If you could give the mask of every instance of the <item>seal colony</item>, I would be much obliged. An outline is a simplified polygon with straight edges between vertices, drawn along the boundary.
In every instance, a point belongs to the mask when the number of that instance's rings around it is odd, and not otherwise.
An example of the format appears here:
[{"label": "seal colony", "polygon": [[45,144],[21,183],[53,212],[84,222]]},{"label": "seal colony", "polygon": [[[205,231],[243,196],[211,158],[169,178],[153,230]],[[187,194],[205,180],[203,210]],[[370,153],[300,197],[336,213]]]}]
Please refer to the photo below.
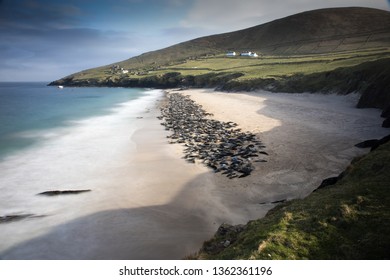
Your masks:
[{"label": "seal colony", "polygon": [[165,120],[161,124],[168,130],[173,131],[172,135],[166,136],[170,139],[169,144],[179,143],[185,145],[184,154],[184,158],[191,163],[195,163],[197,159],[212,169],[216,172],[221,172],[229,178],[242,178],[250,175],[254,168],[253,162],[267,162],[259,156],[264,155],[268,154],[261,150],[266,147],[256,137],[253,133],[241,131],[234,122],[222,122],[207,117],[213,115],[208,113],[203,108],[188,97],[177,92],[167,93],[167,102],[161,108],[161,115],[157,118]]}]

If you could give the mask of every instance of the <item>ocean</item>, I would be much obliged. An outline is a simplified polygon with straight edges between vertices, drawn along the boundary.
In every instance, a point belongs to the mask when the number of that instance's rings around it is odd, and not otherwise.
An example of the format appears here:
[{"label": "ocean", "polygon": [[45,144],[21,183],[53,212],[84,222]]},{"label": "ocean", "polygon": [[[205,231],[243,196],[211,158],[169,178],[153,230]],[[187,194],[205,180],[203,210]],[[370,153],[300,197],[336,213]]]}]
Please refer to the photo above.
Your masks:
[{"label": "ocean", "polygon": [[[118,88],[66,88],[49,87],[44,83],[0,83],[0,217],[26,215],[30,218],[20,221],[0,223],[0,259],[2,252],[23,241],[43,234],[55,225],[95,211],[115,206],[105,204],[112,192],[109,188],[122,187],[121,183],[115,184],[116,180],[126,174],[129,160],[136,147],[131,138],[142,122],[142,117],[155,107],[157,99],[163,95],[161,90]],[[37,194],[45,191],[62,190],[78,190],[81,189],[92,189],[91,195],[63,196],[49,198]]]},{"label": "ocean", "polygon": [[17,153],[26,148],[30,148],[35,145],[39,145],[43,144],[48,140],[57,137],[59,132],[66,130],[69,132],[72,128],[79,126],[83,121],[95,117],[107,115],[112,115],[121,108],[134,106],[128,110],[128,116],[131,120],[142,108],[137,105],[145,102],[153,91],[141,89],[115,88],[69,88],[59,89],[56,87],[49,87],[44,83],[0,83],[0,158]]}]

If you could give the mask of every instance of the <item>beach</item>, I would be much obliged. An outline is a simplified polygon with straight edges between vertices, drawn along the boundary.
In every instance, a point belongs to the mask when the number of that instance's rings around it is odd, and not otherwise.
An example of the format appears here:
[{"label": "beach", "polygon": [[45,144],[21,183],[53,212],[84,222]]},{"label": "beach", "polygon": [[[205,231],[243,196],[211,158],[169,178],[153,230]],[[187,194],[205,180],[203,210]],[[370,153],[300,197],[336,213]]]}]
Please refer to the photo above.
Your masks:
[{"label": "beach", "polygon": [[[206,90],[190,90],[185,92],[207,111],[213,114],[215,119],[236,122],[242,130],[254,132],[266,147],[265,150],[269,155],[267,164],[258,163],[255,174],[239,180],[241,189],[243,188],[248,200],[253,202],[253,207],[258,210],[255,205],[259,202],[268,202],[305,197],[319,186],[323,179],[339,175],[347,166],[354,157],[367,153],[367,149],[358,149],[353,145],[368,139],[380,138],[388,134],[390,129],[381,128],[380,110],[372,109],[357,109],[356,105],[359,97],[356,93],[345,96],[340,95],[271,93],[263,91],[248,93],[225,93]],[[235,182],[220,176],[218,185],[236,187]],[[260,210],[260,216],[266,214]]]},{"label": "beach", "polygon": [[[0,255],[4,259],[181,259],[196,252],[205,240],[209,240],[222,223],[241,224],[262,217],[277,204],[271,202],[305,197],[318,187],[323,179],[337,175],[342,172],[354,157],[367,153],[369,149],[360,149],[353,146],[366,139],[380,138],[388,134],[390,130],[381,127],[380,111],[375,109],[356,109],[357,95],[340,96],[336,95],[271,93],[262,91],[247,93],[229,93],[217,92],[210,89],[190,89],[179,91],[182,95],[187,95],[211,114],[210,118],[226,122],[231,121],[237,123],[242,130],[254,133],[263,144],[268,155],[265,162],[254,162],[255,170],[247,177],[230,179],[199,162],[189,163],[183,159],[183,144],[167,144],[170,132],[165,130],[158,118],[160,114],[158,103],[139,114],[136,130],[128,141],[129,147],[121,150],[116,163],[112,163],[102,174],[106,181],[101,188],[94,189],[90,192],[73,196],[53,198],[59,203],[65,199],[72,209],[61,209],[62,213],[52,213],[46,216],[2,225],[4,234],[11,234],[22,222],[27,230],[44,222],[47,228],[37,230],[30,238],[26,236],[15,237]],[[178,91],[169,89],[168,94]],[[84,213],[78,215],[72,212]]]}]

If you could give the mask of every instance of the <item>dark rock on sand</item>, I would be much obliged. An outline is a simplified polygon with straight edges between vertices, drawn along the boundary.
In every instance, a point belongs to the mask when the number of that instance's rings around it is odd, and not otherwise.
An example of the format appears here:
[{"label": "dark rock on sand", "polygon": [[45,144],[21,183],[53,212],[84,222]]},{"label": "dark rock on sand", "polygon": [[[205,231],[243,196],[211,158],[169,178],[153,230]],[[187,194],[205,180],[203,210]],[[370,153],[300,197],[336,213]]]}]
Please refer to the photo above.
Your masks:
[{"label": "dark rock on sand", "polygon": [[324,179],[321,183],[319,187],[315,190],[314,191],[333,185],[334,185],[338,182],[339,178],[339,176],[335,177],[332,177]]},{"label": "dark rock on sand", "polygon": [[41,216],[30,214],[21,214],[19,215],[12,215],[0,216],[0,224],[2,223],[6,223],[18,221],[25,219],[30,218],[44,217],[45,216]]},{"label": "dark rock on sand", "polygon": [[287,199],[280,199],[282,200],[278,200],[270,202],[264,202],[258,203],[262,205],[265,204],[274,204],[283,203],[287,201]]},{"label": "dark rock on sand", "polygon": [[371,151],[375,150],[376,149],[380,146],[390,141],[390,134],[380,139],[371,147]]},{"label": "dark rock on sand", "polygon": [[37,194],[40,195],[50,196],[65,195],[74,194],[78,194],[86,192],[90,192],[91,190],[87,189],[89,190],[67,190],[61,191],[57,190],[53,191],[47,191]]},{"label": "dark rock on sand", "polygon": [[361,148],[370,148],[374,146],[379,140],[377,139],[369,139],[371,140],[367,140],[359,143],[355,145],[356,147]]},{"label": "dark rock on sand", "polygon": [[359,148],[371,148],[371,152],[372,151],[379,147],[379,146],[384,144],[390,141],[390,135],[388,135],[380,139],[373,139],[364,141],[357,144],[355,146]]},{"label": "dark rock on sand", "polygon": [[168,143],[180,143],[185,145],[184,153],[184,157],[188,162],[193,163],[200,161],[212,169],[216,172],[220,172],[231,179],[236,178],[241,178],[250,175],[254,168],[252,161],[255,157],[257,162],[267,162],[257,157],[269,155],[265,152],[260,150],[265,147],[256,137],[253,133],[243,132],[238,128],[236,123],[232,122],[221,122],[209,118],[210,114],[203,110],[201,106],[197,104],[187,96],[176,92],[170,94],[166,103],[161,109],[162,116],[157,118],[165,120],[161,124],[165,126],[166,130],[172,131],[172,135],[167,137],[171,139]]},{"label": "dark rock on sand", "polygon": [[388,117],[383,121],[382,126],[382,127],[386,128],[390,128],[390,117]]}]

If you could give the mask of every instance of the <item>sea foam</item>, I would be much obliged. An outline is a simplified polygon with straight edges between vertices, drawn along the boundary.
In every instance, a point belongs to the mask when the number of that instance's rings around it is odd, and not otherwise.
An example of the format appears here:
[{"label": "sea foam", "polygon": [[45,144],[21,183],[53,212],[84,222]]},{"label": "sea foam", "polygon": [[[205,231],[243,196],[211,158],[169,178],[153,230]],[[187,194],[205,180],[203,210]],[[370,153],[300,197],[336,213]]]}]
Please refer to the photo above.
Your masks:
[{"label": "sea foam", "polygon": [[[49,217],[44,219],[35,219],[34,224],[29,221],[2,224],[0,252],[23,240],[43,233],[56,224],[62,222],[106,208],[116,207],[105,203],[108,197],[113,195],[116,187],[123,187],[123,180],[131,180],[131,178],[124,178],[135,147],[131,139],[132,135],[137,129],[141,121],[139,117],[148,113],[149,108],[152,108],[163,92],[156,90],[145,91],[144,96],[131,101],[119,104],[104,115],[73,121],[64,127],[40,131],[26,132],[24,137],[39,137],[44,139],[37,144],[5,158],[0,163],[0,216],[29,214]],[[80,189],[92,189],[87,198],[84,194],[74,196],[44,197],[37,195],[42,192],[54,190],[77,190]]]}]

